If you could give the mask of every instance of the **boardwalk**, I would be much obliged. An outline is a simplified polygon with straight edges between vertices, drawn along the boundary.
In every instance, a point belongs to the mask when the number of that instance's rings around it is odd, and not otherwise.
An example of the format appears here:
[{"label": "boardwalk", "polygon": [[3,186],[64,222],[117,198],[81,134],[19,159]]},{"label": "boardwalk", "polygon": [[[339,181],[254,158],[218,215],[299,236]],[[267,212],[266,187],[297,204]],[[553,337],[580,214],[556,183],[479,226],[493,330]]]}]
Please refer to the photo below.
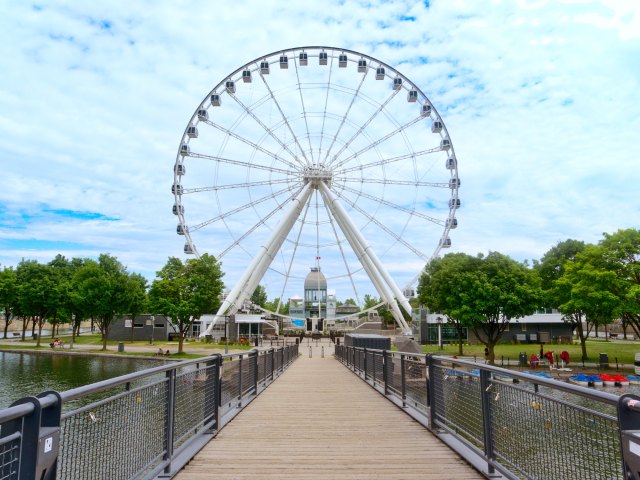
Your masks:
[{"label": "boardwalk", "polygon": [[313,358],[308,358],[308,349],[305,345],[301,350],[302,355],[287,371],[229,424],[194,458],[176,478],[180,480],[221,479],[339,479],[344,480],[367,479],[478,479],[484,477],[438,440],[427,430],[381,396],[333,358],[327,347],[323,359],[317,346],[313,351]]}]

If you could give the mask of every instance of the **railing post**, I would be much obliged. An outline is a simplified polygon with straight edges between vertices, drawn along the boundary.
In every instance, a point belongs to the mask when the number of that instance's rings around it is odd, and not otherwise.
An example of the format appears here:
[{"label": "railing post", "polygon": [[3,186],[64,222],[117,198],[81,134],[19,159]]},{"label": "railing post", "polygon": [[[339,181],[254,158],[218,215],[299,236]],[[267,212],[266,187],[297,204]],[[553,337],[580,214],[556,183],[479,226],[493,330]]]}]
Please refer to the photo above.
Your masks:
[{"label": "railing post", "polygon": [[169,474],[171,471],[171,460],[173,456],[173,446],[175,411],[175,400],[176,388],[175,384],[176,372],[175,368],[166,372],[166,376],[168,384],[167,387],[166,412],[165,431],[165,452],[163,458],[167,463],[164,469],[165,474]]},{"label": "railing post", "polygon": [[264,360],[264,376],[263,381],[265,386],[266,386],[267,380],[267,366],[268,352],[265,352],[263,356]]},{"label": "railing post", "polygon": [[401,362],[401,394],[402,406],[406,408],[406,383],[405,360],[405,356],[404,354],[400,354]]},{"label": "railing post", "polygon": [[256,397],[258,394],[258,358],[259,354],[258,350],[255,350],[254,359],[253,357],[254,377],[254,390]]},{"label": "railing post", "polygon": [[382,356],[383,360],[382,362],[383,374],[383,380],[384,395],[387,396],[388,394],[388,364],[389,358],[387,350],[383,350]]},{"label": "railing post", "polygon": [[238,406],[242,407],[242,400],[243,376],[242,374],[243,354],[240,354],[239,357],[239,381],[238,379],[239,385],[239,391]]},{"label": "railing post", "polygon": [[436,418],[436,410],[437,408],[436,403],[435,380],[435,368],[433,359],[432,354],[428,354],[425,358],[426,366],[427,364],[427,378],[426,382],[427,388],[427,405],[429,409],[430,428],[433,429],[435,428]]},{"label": "railing post", "polygon": [[364,379],[366,382],[367,378],[367,354],[367,349],[365,348],[364,347],[362,353],[364,372]]},{"label": "railing post", "polygon": [[491,394],[489,390],[493,384],[490,382],[491,372],[480,368],[480,387],[482,408],[483,422],[484,452],[488,467],[489,474],[493,474],[495,470],[493,466],[493,461],[495,457],[493,451],[493,437],[491,411],[491,402],[490,398]]},{"label": "railing post", "polygon": [[273,381],[275,377],[275,351],[273,348],[270,350],[272,367],[271,370],[271,379],[273,383]]}]

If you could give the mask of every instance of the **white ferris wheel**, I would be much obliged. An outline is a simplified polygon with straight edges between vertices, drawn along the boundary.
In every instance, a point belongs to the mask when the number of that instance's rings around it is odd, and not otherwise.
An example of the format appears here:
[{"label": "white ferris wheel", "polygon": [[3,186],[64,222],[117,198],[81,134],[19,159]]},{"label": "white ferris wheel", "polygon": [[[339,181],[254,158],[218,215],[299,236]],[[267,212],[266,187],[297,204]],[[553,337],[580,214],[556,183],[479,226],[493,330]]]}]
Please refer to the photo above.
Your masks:
[{"label": "white ferris wheel", "polygon": [[409,329],[400,310],[412,310],[404,293],[414,285],[426,263],[451,243],[449,231],[457,227],[456,210],[460,205],[458,167],[451,139],[440,115],[420,88],[392,67],[372,57],[346,49],[316,46],[287,49],[256,58],[223,78],[199,104],[184,131],[175,163],[172,189],[178,234],[185,237],[184,253],[191,254],[211,253],[222,262],[226,283],[234,286],[218,312],[218,318],[235,313],[261,283],[272,297],[286,298],[299,291],[310,267],[320,267],[329,286],[341,301],[351,297],[361,304],[364,294],[373,294],[388,304],[397,323],[406,333]]}]

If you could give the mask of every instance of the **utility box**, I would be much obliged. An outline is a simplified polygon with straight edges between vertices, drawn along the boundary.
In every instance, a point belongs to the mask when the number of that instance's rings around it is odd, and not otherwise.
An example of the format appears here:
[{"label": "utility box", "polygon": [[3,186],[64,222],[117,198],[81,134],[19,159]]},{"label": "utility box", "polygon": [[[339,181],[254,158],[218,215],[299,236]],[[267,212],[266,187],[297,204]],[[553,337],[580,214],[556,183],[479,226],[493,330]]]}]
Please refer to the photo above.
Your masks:
[{"label": "utility box", "polygon": [[600,368],[609,368],[609,365],[608,354],[604,353],[600,353],[599,356],[599,360]]},{"label": "utility box", "polygon": [[54,480],[56,475],[56,470],[55,468],[59,452],[60,436],[60,427],[41,427],[38,440],[38,450],[36,468],[36,474],[35,478],[40,479]]},{"label": "utility box", "polygon": [[117,351],[120,352],[124,352],[125,350],[125,344],[123,342],[119,342]]},{"label": "utility box", "polygon": [[370,334],[355,334],[351,333],[345,335],[345,346],[381,350],[391,350],[391,339],[382,335]]},{"label": "utility box", "polygon": [[528,366],[528,360],[527,353],[525,352],[520,352],[519,355],[519,365],[520,367],[524,367]]}]

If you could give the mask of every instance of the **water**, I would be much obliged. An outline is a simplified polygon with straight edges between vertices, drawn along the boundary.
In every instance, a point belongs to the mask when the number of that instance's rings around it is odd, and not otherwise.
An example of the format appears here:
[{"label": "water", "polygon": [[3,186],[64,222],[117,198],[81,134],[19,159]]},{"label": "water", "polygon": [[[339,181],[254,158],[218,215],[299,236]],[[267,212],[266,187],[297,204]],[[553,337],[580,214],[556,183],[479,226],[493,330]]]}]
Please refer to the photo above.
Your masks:
[{"label": "water", "polygon": [[56,355],[0,352],[0,408],[5,408],[15,401],[23,397],[37,394],[49,390],[63,391],[133,372],[158,366],[157,361],[149,360],[100,356]]}]

